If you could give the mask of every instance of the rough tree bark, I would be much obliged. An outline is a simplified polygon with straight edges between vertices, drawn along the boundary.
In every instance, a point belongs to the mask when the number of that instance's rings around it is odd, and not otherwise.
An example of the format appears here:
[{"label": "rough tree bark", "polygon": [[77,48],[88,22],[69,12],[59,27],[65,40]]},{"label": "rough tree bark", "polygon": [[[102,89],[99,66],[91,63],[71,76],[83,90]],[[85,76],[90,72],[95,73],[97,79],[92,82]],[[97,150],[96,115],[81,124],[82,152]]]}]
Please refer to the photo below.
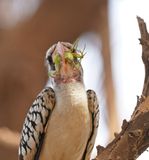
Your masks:
[{"label": "rough tree bark", "polygon": [[134,160],[138,158],[149,146],[149,119],[148,121],[149,113],[149,34],[148,34],[144,20],[139,17],[137,17],[138,22],[141,36],[140,41],[141,46],[142,44],[142,58],[145,68],[145,76],[143,89],[142,94],[138,99],[135,109],[133,113],[129,122],[125,120],[123,120],[122,128],[120,133],[119,134],[115,134],[115,139],[109,144],[105,148],[101,146],[97,146],[98,153],[98,157],[97,155],[96,160]]}]

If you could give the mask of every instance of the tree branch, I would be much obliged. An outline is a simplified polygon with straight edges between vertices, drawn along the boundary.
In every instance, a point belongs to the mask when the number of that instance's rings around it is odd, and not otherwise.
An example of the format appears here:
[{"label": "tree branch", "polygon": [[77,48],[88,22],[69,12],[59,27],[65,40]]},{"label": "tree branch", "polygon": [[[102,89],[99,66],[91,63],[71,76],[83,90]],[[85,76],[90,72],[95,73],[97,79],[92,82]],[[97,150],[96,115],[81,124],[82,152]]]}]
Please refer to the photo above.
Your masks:
[{"label": "tree branch", "polygon": [[148,95],[149,97],[149,35],[147,31],[146,25],[144,21],[144,20],[139,17],[137,17],[138,22],[141,35],[141,38],[139,39],[140,41],[141,46],[142,44],[142,58],[145,68],[145,74],[144,85],[142,95],[147,97]]},{"label": "tree branch", "polygon": [[137,17],[138,22],[141,35],[140,43],[142,46],[142,58],[145,68],[145,76],[143,89],[141,97],[138,97],[138,99],[137,104],[129,122],[125,121],[124,119],[121,129],[122,127],[121,133],[117,134],[114,140],[104,148],[100,146],[97,147],[98,153],[98,157],[97,155],[96,160],[134,160],[142,154],[149,146],[149,118],[149,34],[148,34],[144,20],[139,17]]}]

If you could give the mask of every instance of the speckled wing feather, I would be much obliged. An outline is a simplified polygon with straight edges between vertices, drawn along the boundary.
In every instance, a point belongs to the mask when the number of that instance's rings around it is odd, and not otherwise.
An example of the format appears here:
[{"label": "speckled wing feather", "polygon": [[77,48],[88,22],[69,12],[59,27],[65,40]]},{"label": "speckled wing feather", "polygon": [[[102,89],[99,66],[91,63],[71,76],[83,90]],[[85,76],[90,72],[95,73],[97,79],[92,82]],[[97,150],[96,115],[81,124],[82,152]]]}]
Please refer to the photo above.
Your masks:
[{"label": "speckled wing feather", "polygon": [[45,132],[47,123],[51,113],[55,105],[55,96],[54,92],[52,88],[45,88],[37,97],[30,108],[25,119],[25,121],[23,127],[21,139],[19,149],[19,160],[34,160],[38,159],[39,149],[40,151],[41,147]]},{"label": "speckled wing feather", "polygon": [[88,141],[85,152],[84,153],[82,160],[90,160],[91,153],[95,143],[95,138],[96,140],[97,133],[99,122],[99,106],[96,94],[93,90],[87,90],[88,104],[89,109],[91,116],[92,122],[91,133],[89,138]]}]

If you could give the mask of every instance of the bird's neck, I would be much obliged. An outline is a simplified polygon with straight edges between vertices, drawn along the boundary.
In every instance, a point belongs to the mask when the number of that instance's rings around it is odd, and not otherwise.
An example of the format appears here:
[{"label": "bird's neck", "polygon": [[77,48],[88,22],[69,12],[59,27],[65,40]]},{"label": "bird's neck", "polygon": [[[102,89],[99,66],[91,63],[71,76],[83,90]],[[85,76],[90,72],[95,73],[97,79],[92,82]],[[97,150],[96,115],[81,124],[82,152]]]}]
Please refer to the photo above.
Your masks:
[{"label": "bird's neck", "polygon": [[73,103],[71,104],[78,103],[83,103],[85,102],[86,104],[87,98],[87,97],[85,89],[84,84],[80,82],[71,83],[73,82],[69,83],[67,83],[63,84],[63,83],[57,86],[55,86],[55,91],[57,100],[59,100],[56,102],[60,102],[64,104]]},{"label": "bird's neck", "polygon": [[77,92],[77,93],[82,92],[86,91],[85,90],[84,83],[82,82],[71,82],[69,83],[62,83],[58,85],[55,86],[55,91],[56,93],[65,94],[63,93],[68,94],[66,93],[70,94],[73,94]]}]

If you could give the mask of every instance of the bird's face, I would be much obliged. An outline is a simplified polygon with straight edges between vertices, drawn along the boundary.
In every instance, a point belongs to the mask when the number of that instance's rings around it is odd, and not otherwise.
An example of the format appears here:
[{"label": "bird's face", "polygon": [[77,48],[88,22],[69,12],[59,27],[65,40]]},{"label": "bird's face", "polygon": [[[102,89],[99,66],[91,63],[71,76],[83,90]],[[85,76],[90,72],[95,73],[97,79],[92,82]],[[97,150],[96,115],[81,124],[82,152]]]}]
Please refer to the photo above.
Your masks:
[{"label": "bird's face", "polygon": [[83,54],[83,53],[75,49],[73,45],[69,43],[63,42],[58,42],[58,43],[54,45],[47,51],[46,58],[48,64],[49,70],[49,76],[53,79],[54,83],[58,84],[65,83],[73,82],[78,81],[82,82],[83,80],[83,70],[80,62],[84,55]]}]

